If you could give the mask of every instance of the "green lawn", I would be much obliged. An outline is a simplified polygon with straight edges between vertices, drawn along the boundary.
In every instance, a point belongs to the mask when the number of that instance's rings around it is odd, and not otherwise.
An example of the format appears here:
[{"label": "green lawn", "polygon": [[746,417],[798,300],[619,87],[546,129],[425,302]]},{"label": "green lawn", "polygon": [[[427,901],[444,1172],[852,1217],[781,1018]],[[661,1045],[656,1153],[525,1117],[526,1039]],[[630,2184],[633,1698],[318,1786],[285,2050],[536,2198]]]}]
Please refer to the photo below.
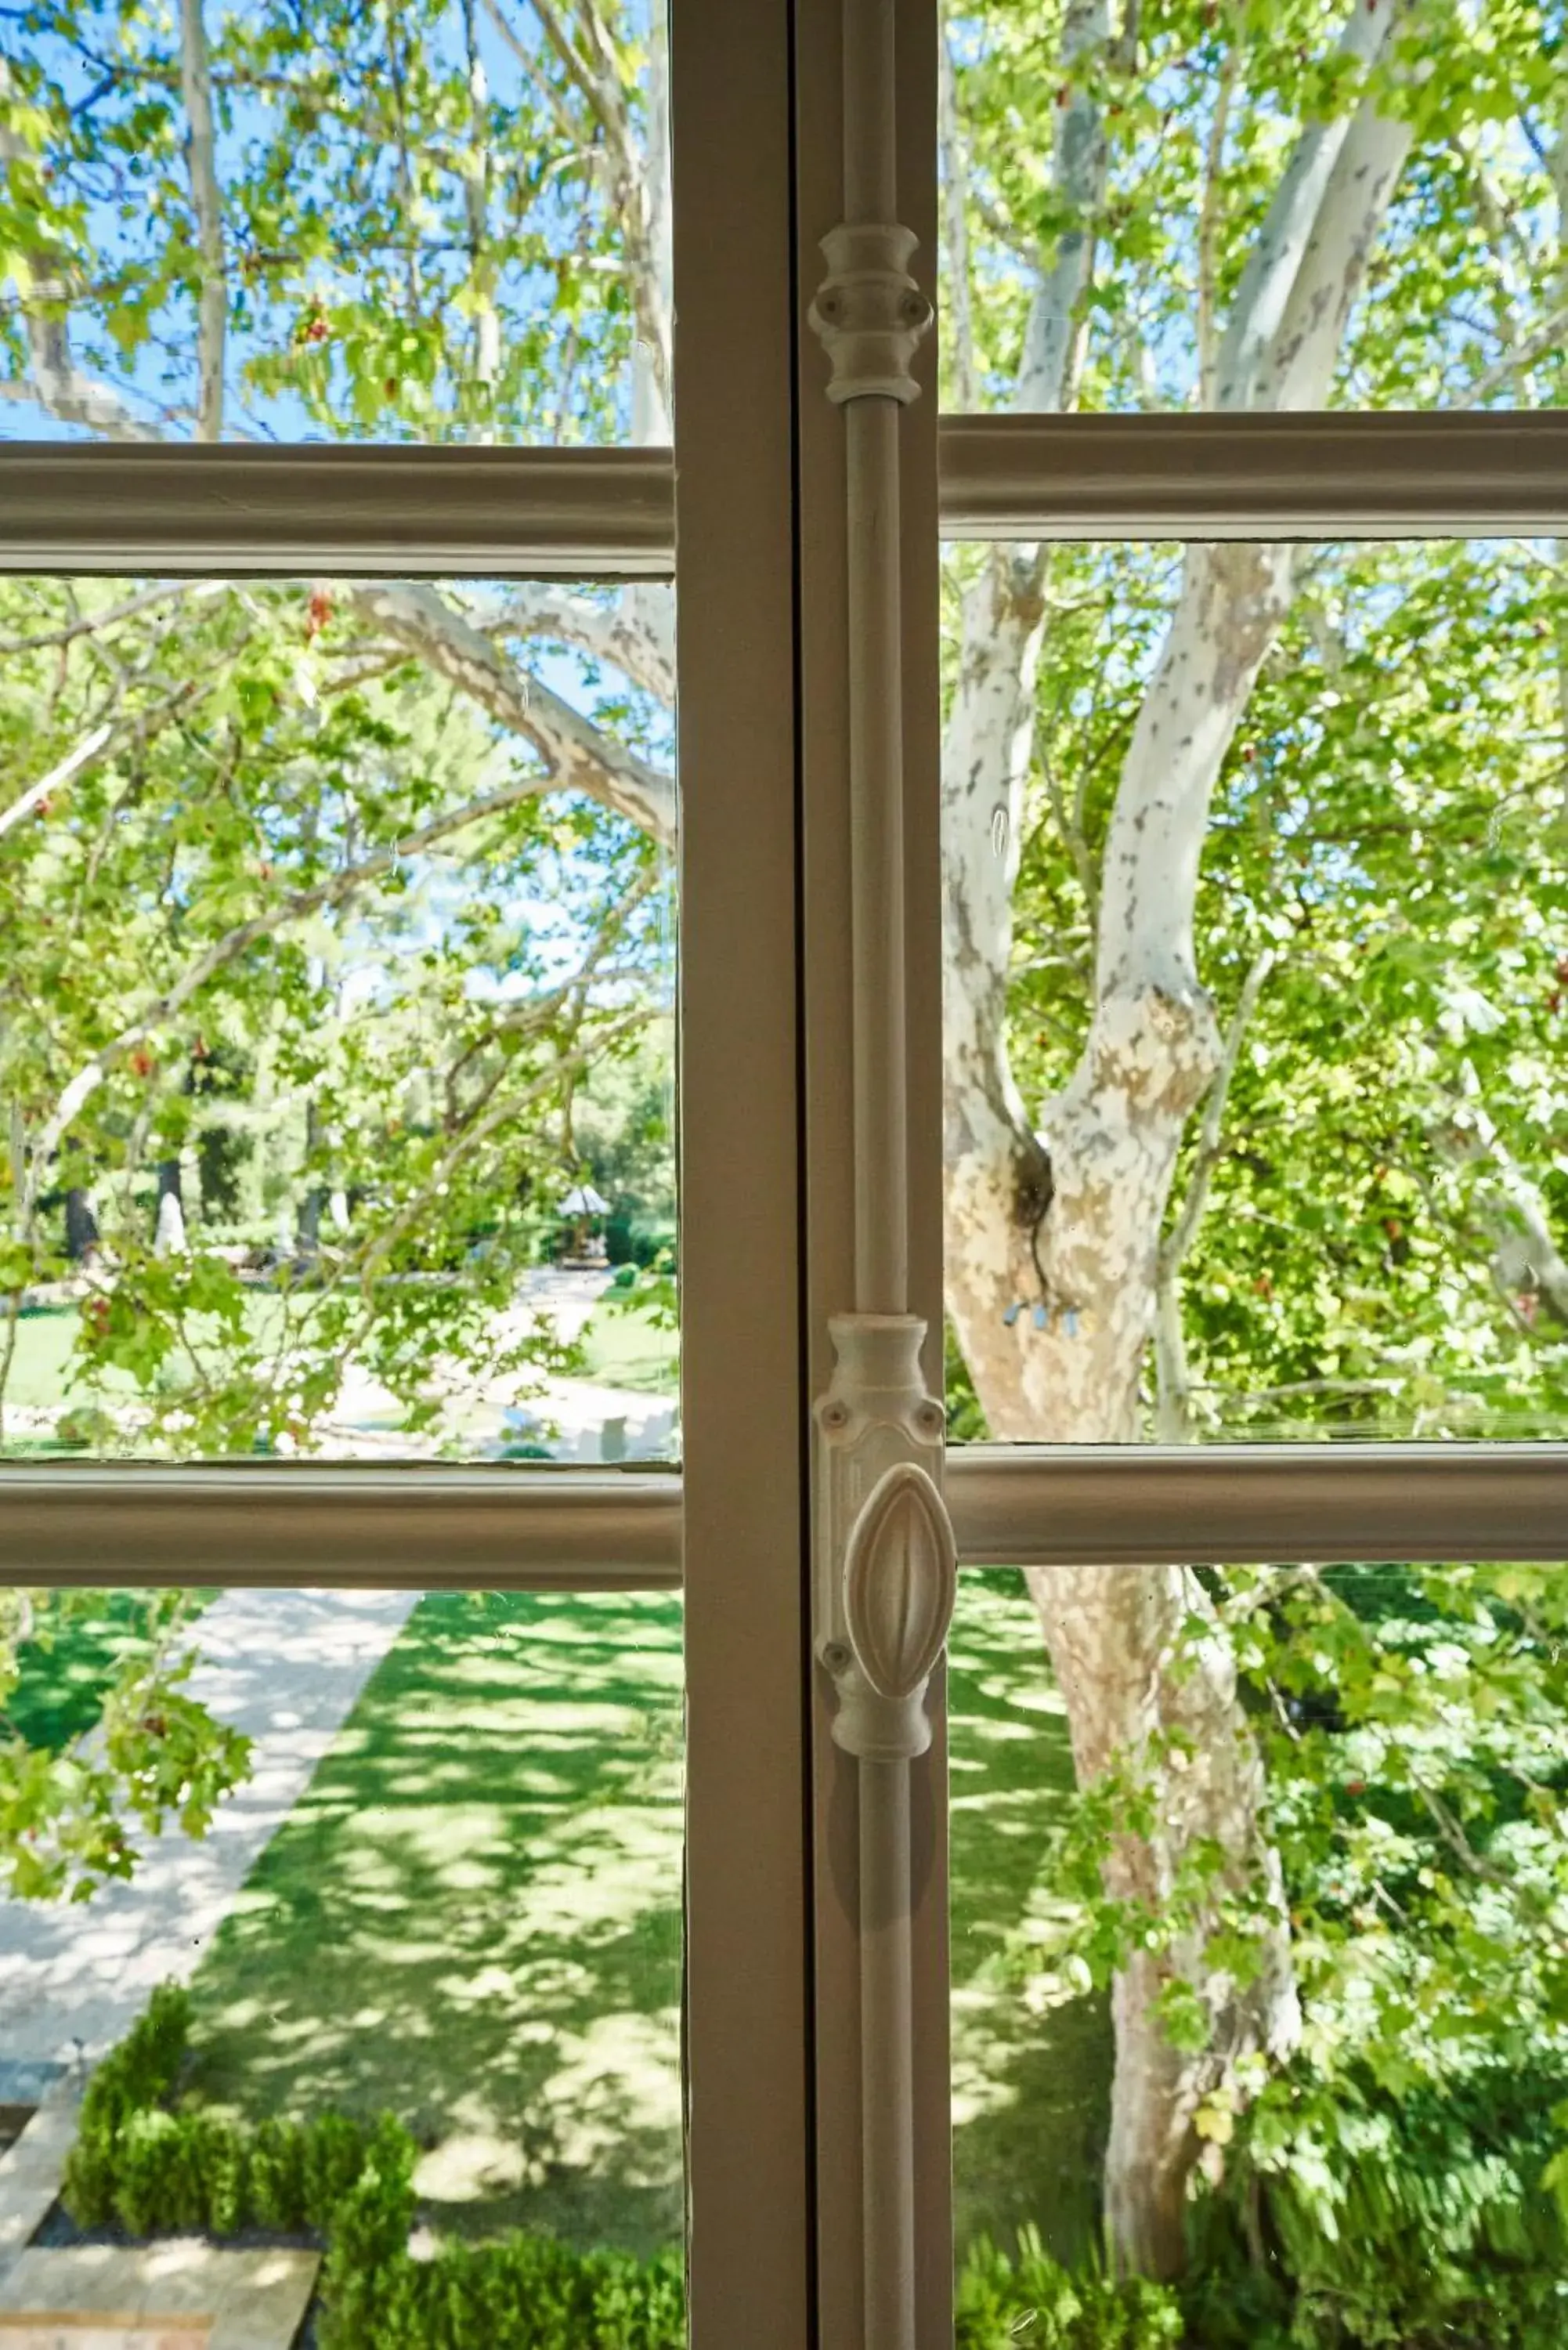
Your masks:
[{"label": "green lawn", "polygon": [[[144,1604],[134,1591],[119,1590],[60,1595],[51,1612],[67,1611],[50,1641],[32,1640],[22,1648],[18,1681],[4,1706],[3,1725],[35,1745],[57,1752],[98,1721],[104,1697],[127,1650],[144,1642]],[[198,1615],[216,1595],[204,1590],[187,1594],[188,1614]]]},{"label": "green lawn", "polygon": [[[658,1596],[426,1597],[372,1679],[300,1805],[265,1855],[194,1979],[199,2096],[247,2113],[391,2107],[430,2148],[419,2181],[439,2227],[467,2231],[545,2224],[575,2240],[649,2248],[680,2235],[678,2040],[680,1869],[680,1618],[679,1602]],[[1065,1731],[1018,1576],[965,1575],[953,1648],[953,1926],[959,2219],[962,2235],[1035,2219],[1054,2243],[1072,2251],[1092,2220],[1095,2138],[1102,2127],[1108,2034],[1097,2004],[1064,2002],[1039,1945],[1053,1918],[1044,1883],[1068,1767]]]},{"label": "green lawn", "polygon": [[265,1852],[195,1976],[196,2095],[244,2113],[395,2110],[429,2149],[418,2183],[441,2228],[480,2232],[512,2224],[546,2225],[580,2242],[614,2241],[642,2251],[680,2239],[681,2201],[678,2037],[680,1967],[680,1616],[679,1601],[656,1596],[427,1596],[377,1671],[296,1810]]},{"label": "green lawn", "polygon": [[597,1305],[584,1329],[582,1341],[587,1376],[597,1382],[671,1397],[677,1392],[679,1375],[679,1343],[676,1332],[657,1327],[646,1309],[605,1301]]},{"label": "green lawn", "polygon": [[1064,1710],[1047,1669],[1037,1617],[1016,1569],[964,1573],[951,1636],[950,1672],[950,1846],[953,2058],[955,2224],[961,2247],[980,2232],[1007,2239],[1021,2221],[1033,2221],[1056,2256],[1073,2261],[1090,2246],[1096,2230],[1099,2165],[1107,2116],[1111,2049],[1108,2011],[1103,1998],[1073,1996],[1051,1960],[1068,1912],[1051,1893],[1050,1846],[1074,1780]]},{"label": "green lawn", "polygon": [[[56,1407],[67,1394],[68,1367],[81,1321],[76,1307],[58,1307],[24,1314],[17,1328],[16,1347],[5,1391],[6,1403],[39,1409]],[[129,1396],[134,1386],[127,1375],[109,1374],[109,1379]]]}]

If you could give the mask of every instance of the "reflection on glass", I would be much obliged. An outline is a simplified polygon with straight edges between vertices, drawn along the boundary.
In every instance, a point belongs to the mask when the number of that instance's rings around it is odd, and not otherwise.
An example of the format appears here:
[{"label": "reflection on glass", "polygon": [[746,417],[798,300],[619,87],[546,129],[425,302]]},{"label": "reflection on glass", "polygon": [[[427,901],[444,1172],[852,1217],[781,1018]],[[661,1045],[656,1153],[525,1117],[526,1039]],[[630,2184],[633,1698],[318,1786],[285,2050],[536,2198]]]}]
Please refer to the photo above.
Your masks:
[{"label": "reflection on glass", "polygon": [[1568,595],[1555,543],[1054,548],[1041,569],[1004,550],[956,550],[944,809],[949,1291],[957,1432],[1067,1442],[1266,1438],[1552,1436],[1568,1424],[1568,1203],[1563,1048],[1568,1030],[1568,811],[1563,688]]},{"label": "reflection on glass", "polygon": [[1075,2296],[1102,2325],[1073,2338],[1170,2345],[1468,2343],[1490,2350],[1553,2338],[1568,2266],[1568,2040],[1562,1997],[1563,1931],[1568,1910],[1568,1582],[1555,1566],[1290,1566],[1204,1572],[1078,1569],[965,1575],[954,1629],[951,1678],[954,2142],[962,2344],[992,2345]]},{"label": "reflection on glass", "polygon": [[1558,405],[1562,399],[1563,36],[1556,11],[1533,0],[1512,8],[1389,6],[1377,0],[1310,0],[1296,7],[1118,9],[1054,0],[1028,10],[984,0],[947,11],[942,52],[946,396],[952,406],[1051,410],[1250,411]]},{"label": "reflection on glass", "polygon": [[[50,2256],[109,2226],[142,2241],[196,2231],[327,2256],[318,2286],[323,2323],[401,2309],[410,2341],[448,2341],[438,2303],[475,2303],[472,2338],[522,2339],[565,2299],[588,2342],[614,2340],[594,2295],[642,2319],[650,2350],[674,2350],[680,2337],[682,2161],[678,2026],[680,1981],[681,1641],[680,1602],[654,1596],[297,1592],[33,1594],[5,1623],[7,1784],[31,1793],[0,1825],[0,2106],[56,2165],[28,2226],[32,2306],[71,2306],[51,2285]],[[95,2108],[93,2084],[129,2078],[130,2116]],[[76,2155],[57,2116],[87,2078]]]},{"label": "reflection on glass", "polygon": [[41,11],[13,19],[0,62],[0,376],[10,434],[178,441],[586,442],[669,440],[670,320],[664,20],[638,1],[603,12],[583,0],[537,11],[517,0],[423,0],[382,12],[333,1],[305,13],[268,0],[233,9],[200,0],[161,13],[111,0],[98,7]]},{"label": "reflection on glass", "polygon": [[672,763],[669,590],[452,584],[21,579],[0,587],[0,738],[9,778],[0,816],[0,1092],[8,1128],[0,1167],[0,1447],[3,1451],[614,1460],[675,1452]]}]

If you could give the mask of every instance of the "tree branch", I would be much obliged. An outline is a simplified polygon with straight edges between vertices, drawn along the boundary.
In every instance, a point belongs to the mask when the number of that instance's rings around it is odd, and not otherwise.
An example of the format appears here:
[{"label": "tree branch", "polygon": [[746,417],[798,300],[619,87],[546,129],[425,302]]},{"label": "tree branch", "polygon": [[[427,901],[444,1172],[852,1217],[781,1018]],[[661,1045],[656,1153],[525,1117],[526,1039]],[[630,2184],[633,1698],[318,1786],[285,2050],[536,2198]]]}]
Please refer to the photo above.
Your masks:
[{"label": "tree branch", "polygon": [[216,145],[208,50],[201,0],[180,0],[182,87],[188,121],[187,155],[201,266],[198,314],[198,359],[199,388],[197,439],[213,442],[222,437],[224,395],[224,361],[228,303],[222,204],[216,165]]},{"label": "tree branch", "polygon": [[955,72],[945,25],[940,28],[939,52],[940,130],[945,227],[948,255],[948,296],[944,324],[952,360],[955,393],[960,412],[971,411],[977,404],[968,218],[970,193],[968,159],[957,103]]},{"label": "tree branch", "polygon": [[[1277,330],[1260,363],[1254,403],[1264,410],[1310,410],[1322,406],[1328,392],[1345,328],[1414,136],[1412,122],[1383,113],[1375,92],[1363,99],[1338,148],[1289,288]],[[1397,0],[1377,12],[1391,31],[1408,20],[1413,0]]]},{"label": "tree branch", "polygon": [[[531,0],[535,12],[548,41],[614,151],[618,167],[630,177],[634,164],[628,120],[618,80],[611,79],[608,87],[582,55],[551,0]],[[494,26],[532,75],[536,66],[503,15],[498,0],[483,0]]]},{"label": "tree branch", "polygon": [[1248,1027],[1260,994],[1276,961],[1272,949],[1256,954],[1246,973],[1206,1101],[1188,1191],[1174,1226],[1161,1240],[1158,1253],[1156,1286],[1157,1432],[1161,1442],[1190,1441],[1192,1383],[1187,1357],[1179,1285],[1179,1269],[1195,1239],[1207,1209],[1214,1170],[1220,1154],[1228,1097]]},{"label": "tree branch", "polygon": [[1413,1782],[1416,1793],[1436,1825],[1443,1841],[1460,1862],[1468,1873],[1484,1881],[1498,1884],[1511,1883],[1509,1873],[1477,1853],[1466,1836],[1459,1823],[1436,1794],[1418,1780]]},{"label": "tree branch", "polygon": [[536,796],[553,786],[548,777],[524,777],[437,817],[309,889],[290,893],[266,910],[228,930],[187,968],[181,977],[117,1033],[67,1083],[32,1146],[30,1176],[24,1205],[28,1220],[36,1208],[45,1170],[74,1122],[115,1066],[184,1007],[216,974],[258,941],[310,913],[341,903],[362,887],[453,835]]},{"label": "tree branch", "polygon": [[[158,437],[135,419],[119,394],[79,371],[71,354],[67,310],[73,271],[70,256],[40,232],[26,256],[30,282],[25,292],[22,308],[32,368],[26,391],[56,419],[119,439],[147,440]],[[12,195],[24,217],[36,203],[36,192],[26,184],[38,176],[38,163],[25,140],[15,131],[0,126],[0,163],[16,182]],[[0,57],[0,99],[10,88],[6,61]]]},{"label": "tree branch", "polygon": [[[1497,1170],[1498,1190],[1480,1205],[1499,1248],[1493,1269],[1500,1291],[1511,1304],[1513,1294],[1529,1281],[1561,1323],[1568,1326],[1568,1266],[1552,1233],[1544,1198],[1513,1156],[1485,1104],[1472,1063],[1465,1062],[1462,1081],[1469,1106],[1467,1116],[1478,1155],[1485,1158]],[[1531,1326],[1523,1315],[1516,1315],[1527,1331]]]},{"label": "tree branch", "polygon": [[1223,210],[1224,152],[1233,96],[1240,69],[1241,49],[1233,44],[1225,54],[1207,144],[1203,191],[1198,230],[1197,318],[1196,330],[1200,407],[1208,411],[1215,405],[1217,378],[1218,244]]},{"label": "tree branch", "polygon": [[676,795],[673,778],[615,743],[540,681],[521,675],[483,635],[427,585],[367,581],[350,590],[356,607],[369,620],[477,702],[498,724],[531,742],[551,770],[534,788],[577,790],[663,841],[673,841],[676,827]]},{"label": "tree branch", "polygon": [[1540,326],[1490,367],[1465,390],[1460,405],[1469,408],[1480,405],[1513,376],[1559,346],[1568,325],[1568,305],[1559,307]]},{"label": "tree branch", "polygon": [[[1094,220],[1104,195],[1107,152],[1098,109],[1090,89],[1075,88],[1067,105],[1054,109],[1053,191],[1068,208],[1074,223],[1058,235],[1051,265],[1042,270],[1026,324],[1015,405],[1027,411],[1059,411],[1070,407],[1079,352],[1082,305],[1093,276]],[[1107,54],[1113,38],[1107,0],[1069,0],[1062,38],[1062,70],[1067,75],[1094,57]]]},{"label": "tree branch", "polygon": [[82,616],[57,629],[42,631],[33,637],[0,639],[0,658],[64,646],[85,637],[101,634],[105,629],[165,602],[204,598],[228,592],[228,581],[166,581],[150,587],[101,611]]},{"label": "tree branch", "polygon": [[646,1023],[651,1014],[645,1005],[622,1015],[594,1031],[589,1043],[555,1059],[546,1072],[522,1090],[491,1099],[453,1140],[419,1191],[368,1243],[356,1273],[362,1286],[416,1219],[421,1207],[456,1170],[465,1157],[502,1124],[514,1118],[522,1108],[548,1093],[570,1069],[580,1067],[615,1039]]},{"label": "tree branch", "polygon": [[80,773],[105,747],[114,730],[110,724],[105,723],[92,729],[54,768],[23,792],[7,808],[0,812],[0,837]]},{"label": "tree branch", "polygon": [[[1306,125],[1281,177],[1241,275],[1218,359],[1216,405],[1224,411],[1262,404],[1257,398],[1260,378],[1282,328],[1312,233],[1324,209],[1331,182],[1355,118],[1343,115]],[[1404,11],[1397,5],[1376,6],[1371,0],[1355,0],[1338,46],[1340,58],[1368,68],[1383,53]]]},{"label": "tree branch", "polygon": [[551,637],[587,655],[590,660],[608,664],[670,708],[675,702],[675,650],[671,608],[667,595],[637,602],[624,590],[609,606],[552,582],[522,582],[508,588],[503,599],[475,614],[475,624],[486,637]]}]

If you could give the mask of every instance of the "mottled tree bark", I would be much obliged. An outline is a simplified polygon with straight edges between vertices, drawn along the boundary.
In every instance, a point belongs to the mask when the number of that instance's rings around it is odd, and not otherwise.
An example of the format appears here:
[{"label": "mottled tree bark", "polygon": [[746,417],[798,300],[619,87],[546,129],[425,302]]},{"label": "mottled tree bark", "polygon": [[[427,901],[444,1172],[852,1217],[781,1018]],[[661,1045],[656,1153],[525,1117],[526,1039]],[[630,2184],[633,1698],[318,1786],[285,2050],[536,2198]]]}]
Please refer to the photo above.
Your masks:
[{"label": "mottled tree bark", "polygon": [[[1068,1084],[1031,1113],[1008,1065],[1006,1003],[1023,795],[1031,764],[1034,681],[1044,649],[1042,560],[996,550],[967,596],[943,775],[948,1301],[991,1430],[1000,1439],[1106,1443],[1139,1441],[1147,1430],[1140,1384],[1156,1315],[1161,1234],[1184,1128],[1220,1066],[1220,1029],[1196,966],[1192,917],[1211,794],[1258,672],[1291,602],[1290,550],[1241,545],[1192,547],[1119,781],[1101,874],[1089,1036]],[[1210,1909],[1175,1943],[1133,1957],[1113,1986],[1116,2059],[1104,2207],[1111,2253],[1120,2266],[1166,2277],[1180,2269],[1197,2111],[1248,2054],[1281,2059],[1296,2044],[1299,2019],[1278,1860],[1267,1839],[1261,1762],[1238,1697],[1234,1655],[1198,1578],[1183,1567],[1150,1571],[1085,1567],[1033,1571],[1030,1582],[1067,1710],[1080,1783],[1114,1769],[1153,1776],[1159,1804],[1154,1834],[1123,1838],[1106,1866],[1107,1889],[1161,1914],[1196,1846],[1223,1856]],[[1355,296],[1408,146],[1409,131],[1366,99],[1345,120],[1310,125],[1283,171],[1216,354],[1218,405],[1306,409],[1323,404]],[[1206,1947],[1220,1900],[1245,1893],[1262,1924],[1257,1972],[1242,1984],[1211,1967]],[[1209,2016],[1209,2045],[1196,2055],[1175,2048],[1160,2026],[1159,1996],[1176,1977],[1193,1985]],[[1375,60],[1409,7],[1355,0],[1342,46],[1361,65]],[[1065,406],[1070,338],[1058,333],[1054,383],[1026,350],[1020,405]],[[1058,146],[1058,183],[1090,201],[1095,140],[1082,135],[1072,153]],[[1180,1771],[1161,1762],[1172,1731],[1191,1752]],[[1042,307],[1058,325],[1071,311],[1057,290]],[[1073,19],[1084,38],[1104,38],[1083,9]]]}]

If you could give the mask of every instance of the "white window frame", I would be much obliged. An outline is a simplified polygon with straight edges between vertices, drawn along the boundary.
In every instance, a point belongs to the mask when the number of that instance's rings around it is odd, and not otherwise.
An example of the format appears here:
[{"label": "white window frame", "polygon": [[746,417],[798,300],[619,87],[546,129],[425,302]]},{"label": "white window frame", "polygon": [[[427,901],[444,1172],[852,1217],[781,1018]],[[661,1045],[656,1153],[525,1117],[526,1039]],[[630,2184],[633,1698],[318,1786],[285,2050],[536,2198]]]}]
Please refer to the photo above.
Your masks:
[{"label": "white window frame", "polygon": [[[823,275],[816,242],[842,213],[842,0],[672,0],[679,454],[661,451],[0,447],[0,567],[15,571],[517,573],[621,579],[673,577],[679,531],[682,917],[682,1471],[237,1465],[208,1468],[0,1465],[0,1584],[296,1583],[407,1586],[685,1590],[688,1684],[688,2070],[691,2350],[864,2350],[855,1769],[832,1739],[833,1687],[811,1658],[808,1410],[832,1371],[826,1326],[854,1287],[844,433],[805,314]],[[910,1296],[940,1330],[940,948],[936,909],[938,539],[1306,537],[1568,534],[1568,415],[936,417],[931,345],[916,362],[927,390],[899,430]],[[950,1455],[945,1482],[961,1560],[971,1564],[1568,1556],[1568,1447],[1452,1444],[1189,1449],[972,1447]],[[912,1773],[916,2350],[950,2346],[944,1734],[940,1672],[929,1695],[935,1740]],[[931,283],[936,228],[936,26],[931,0],[903,0],[895,89],[900,218],[921,237],[916,274]]]}]

